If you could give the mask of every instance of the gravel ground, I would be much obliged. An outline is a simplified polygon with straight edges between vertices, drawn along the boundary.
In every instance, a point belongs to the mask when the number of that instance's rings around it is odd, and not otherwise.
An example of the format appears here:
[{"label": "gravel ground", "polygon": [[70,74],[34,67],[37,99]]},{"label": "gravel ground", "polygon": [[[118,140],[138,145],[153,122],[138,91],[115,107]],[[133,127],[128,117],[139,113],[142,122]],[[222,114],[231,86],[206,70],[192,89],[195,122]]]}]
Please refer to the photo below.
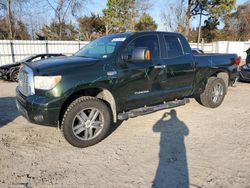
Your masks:
[{"label": "gravel ground", "polygon": [[238,83],[236,88],[230,88],[223,104],[218,109],[209,109],[201,106],[193,100],[188,105],[169,110],[165,110],[126,121],[120,126],[107,138],[97,145],[83,149],[74,148],[63,139],[57,128],[41,126],[29,123],[23,117],[19,116],[15,106],[15,90],[16,84],[0,81],[0,187],[105,187],[187,187],[225,187],[250,188],[250,88],[250,84],[244,83]]}]

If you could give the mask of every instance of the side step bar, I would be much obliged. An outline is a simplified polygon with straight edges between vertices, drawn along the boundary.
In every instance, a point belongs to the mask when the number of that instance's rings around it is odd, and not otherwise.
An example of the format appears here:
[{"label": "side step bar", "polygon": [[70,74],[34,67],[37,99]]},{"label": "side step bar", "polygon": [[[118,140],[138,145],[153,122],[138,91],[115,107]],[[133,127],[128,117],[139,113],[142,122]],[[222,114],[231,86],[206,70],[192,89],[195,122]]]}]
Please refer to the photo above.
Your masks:
[{"label": "side step bar", "polygon": [[143,115],[155,112],[160,110],[172,108],[184,105],[190,102],[190,100],[186,98],[185,99],[172,101],[163,103],[163,104],[158,105],[149,107],[144,107],[132,110],[127,112],[119,113],[118,116],[118,120],[126,120],[130,118],[132,118]]}]

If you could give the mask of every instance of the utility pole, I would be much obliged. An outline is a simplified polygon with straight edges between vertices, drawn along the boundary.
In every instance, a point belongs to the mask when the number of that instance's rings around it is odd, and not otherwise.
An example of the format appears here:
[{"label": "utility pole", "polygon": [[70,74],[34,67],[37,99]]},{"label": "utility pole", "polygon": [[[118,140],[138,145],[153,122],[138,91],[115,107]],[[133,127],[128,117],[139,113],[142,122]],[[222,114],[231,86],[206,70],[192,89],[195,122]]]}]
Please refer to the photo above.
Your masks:
[{"label": "utility pole", "polygon": [[198,37],[197,44],[197,48],[199,48],[200,41],[201,35],[201,28],[202,14],[202,9],[200,12],[199,26]]}]

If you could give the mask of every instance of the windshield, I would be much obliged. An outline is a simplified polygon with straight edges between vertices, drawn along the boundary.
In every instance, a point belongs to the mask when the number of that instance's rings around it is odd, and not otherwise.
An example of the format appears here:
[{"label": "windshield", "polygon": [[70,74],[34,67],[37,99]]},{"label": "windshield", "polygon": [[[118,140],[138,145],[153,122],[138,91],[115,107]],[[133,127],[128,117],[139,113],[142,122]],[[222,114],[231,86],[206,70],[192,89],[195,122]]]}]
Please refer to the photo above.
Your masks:
[{"label": "windshield", "polygon": [[100,59],[104,59],[108,57],[113,54],[116,49],[126,40],[127,35],[112,35],[103,37],[97,39],[85,46],[73,56],[79,56],[83,57]]}]

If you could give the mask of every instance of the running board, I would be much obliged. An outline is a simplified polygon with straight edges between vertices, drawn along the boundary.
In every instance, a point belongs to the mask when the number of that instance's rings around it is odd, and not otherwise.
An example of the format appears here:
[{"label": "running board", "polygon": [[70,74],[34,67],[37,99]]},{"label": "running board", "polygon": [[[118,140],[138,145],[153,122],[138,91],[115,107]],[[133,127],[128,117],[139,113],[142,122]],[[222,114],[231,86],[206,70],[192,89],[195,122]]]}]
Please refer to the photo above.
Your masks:
[{"label": "running board", "polygon": [[190,100],[186,98],[185,99],[172,101],[163,103],[163,104],[158,105],[149,107],[144,107],[132,110],[127,112],[119,113],[118,116],[118,120],[126,120],[130,118],[132,118],[143,115],[155,112],[160,110],[172,108],[184,105],[190,102]]}]

